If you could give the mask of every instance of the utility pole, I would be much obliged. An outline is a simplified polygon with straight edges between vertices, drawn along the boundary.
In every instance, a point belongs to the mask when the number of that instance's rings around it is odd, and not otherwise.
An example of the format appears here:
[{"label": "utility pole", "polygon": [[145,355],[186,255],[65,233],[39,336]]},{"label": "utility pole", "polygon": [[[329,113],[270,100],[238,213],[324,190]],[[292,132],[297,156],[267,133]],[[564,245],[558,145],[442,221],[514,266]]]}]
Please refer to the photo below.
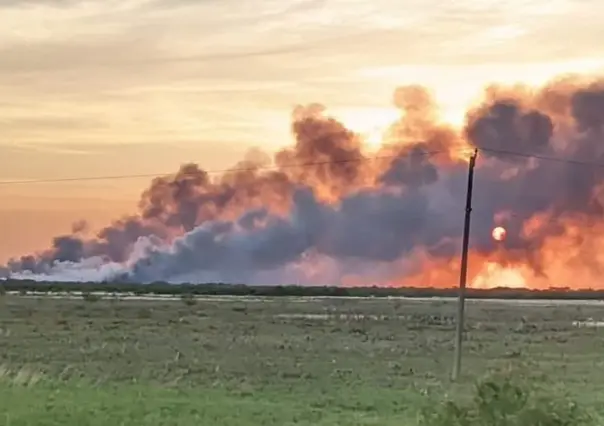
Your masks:
[{"label": "utility pole", "polygon": [[469,244],[470,222],[472,207],[472,195],[474,171],[478,151],[476,148],[469,163],[465,213],[461,259],[460,277],[458,299],[458,307],[456,327],[454,361],[452,375],[453,382],[458,379],[461,371],[462,348],[464,329],[465,301]]}]

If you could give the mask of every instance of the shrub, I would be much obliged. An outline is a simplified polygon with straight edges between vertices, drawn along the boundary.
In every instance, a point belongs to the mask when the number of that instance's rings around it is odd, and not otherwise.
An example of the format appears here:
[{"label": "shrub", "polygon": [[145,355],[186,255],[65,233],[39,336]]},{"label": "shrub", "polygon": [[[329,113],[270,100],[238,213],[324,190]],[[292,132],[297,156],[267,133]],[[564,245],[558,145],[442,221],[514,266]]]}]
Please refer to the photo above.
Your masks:
[{"label": "shrub", "polygon": [[468,404],[459,404],[451,401],[447,401],[438,407],[423,411],[419,423],[423,426],[566,426],[583,426],[592,425],[592,419],[587,414],[583,413],[575,403],[563,399],[557,400],[550,398],[537,396],[526,388],[515,384],[508,378],[501,380],[487,380],[480,383],[476,386],[474,399]]},{"label": "shrub", "polygon": [[186,293],[181,295],[181,299],[185,305],[190,306],[196,305],[197,301],[195,297],[194,294],[190,293]]}]

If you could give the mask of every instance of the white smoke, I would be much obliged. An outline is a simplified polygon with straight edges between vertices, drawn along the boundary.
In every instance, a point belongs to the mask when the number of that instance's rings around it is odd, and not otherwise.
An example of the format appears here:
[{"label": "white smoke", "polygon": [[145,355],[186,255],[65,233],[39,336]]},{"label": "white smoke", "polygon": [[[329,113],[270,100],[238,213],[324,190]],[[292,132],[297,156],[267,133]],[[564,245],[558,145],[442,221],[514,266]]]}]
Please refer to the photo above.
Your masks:
[{"label": "white smoke", "polygon": [[29,271],[23,271],[10,274],[11,279],[42,281],[75,282],[101,282],[123,273],[128,270],[127,266],[117,263],[107,263],[102,257],[94,257],[85,259],[80,262],[55,262],[50,269],[44,272],[36,273]]}]

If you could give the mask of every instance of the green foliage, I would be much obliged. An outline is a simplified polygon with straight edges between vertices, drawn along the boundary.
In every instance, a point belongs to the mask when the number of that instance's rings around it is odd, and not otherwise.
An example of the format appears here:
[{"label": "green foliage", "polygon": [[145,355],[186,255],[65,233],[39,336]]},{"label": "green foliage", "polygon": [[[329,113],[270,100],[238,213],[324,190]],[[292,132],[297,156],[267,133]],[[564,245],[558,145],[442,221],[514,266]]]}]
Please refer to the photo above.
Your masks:
[{"label": "green foliage", "polygon": [[511,379],[506,378],[498,380],[486,380],[481,382],[476,386],[474,399],[468,404],[463,405],[448,400],[435,409],[431,407],[422,411],[420,418],[420,426],[585,426],[593,424],[591,417],[581,411],[576,403],[562,399],[558,400],[547,397],[539,397],[529,389],[514,383]]},{"label": "green foliage", "polygon": [[[394,296],[405,297],[456,297],[458,291],[456,287],[446,288],[421,288],[403,287],[397,288],[375,287],[356,287],[350,288],[340,287],[296,286],[249,286],[218,283],[210,284],[183,284],[177,285],[160,282],[148,284],[108,282],[100,283],[91,283],[38,282],[30,280],[8,280],[3,283],[5,291],[26,293],[27,291],[48,293],[65,292],[84,292],[131,293],[138,295],[148,294],[163,295],[181,295],[186,294],[195,295],[218,296],[288,297],[297,296],[320,297],[390,297]],[[594,290],[580,290],[558,289],[538,290],[498,288],[494,289],[468,289],[466,297],[475,299],[488,298],[511,299],[563,299],[596,300],[604,299],[604,291]]]}]

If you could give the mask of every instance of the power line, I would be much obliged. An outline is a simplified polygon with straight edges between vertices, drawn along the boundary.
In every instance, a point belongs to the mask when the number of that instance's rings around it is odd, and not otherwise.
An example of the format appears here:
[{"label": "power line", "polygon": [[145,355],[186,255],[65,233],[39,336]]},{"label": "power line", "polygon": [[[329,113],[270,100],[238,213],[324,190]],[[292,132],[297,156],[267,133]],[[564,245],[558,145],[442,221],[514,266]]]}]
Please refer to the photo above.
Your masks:
[{"label": "power line", "polygon": [[[221,174],[251,171],[266,170],[275,170],[310,167],[317,166],[381,160],[410,157],[415,156],[427,156],[455,152],[466,152],[470,153],[474,148],[468,147],[455,150],[417,151],[410,151],[406,156],[396,155],[353,158],[347,159],[310,162],[294,164],[246,167],[208,170],[204,170],[205,173],[212,174]],[[15,180],[9,181],[0,181],[0,186],[31,184],[54,183],[83,182],[88,181],[113,180],[133,179],[142,178],[153,178],[165,176],[175,176],[174,172],[163,173],[116,175],[46,179]],[[478,148],[479,151],[496,154],[514,156],[526,158],[534,158],[542,160],[563,163],[573,165],[588,166],[600,168],[604,168],[604,164],[600,163],[528,153],[487,148]]]},{"label": "power line", "polygon": [[604,168],[604,163],[600,163],[588,161],[565,158],[555,157],[537,154],[516,152],[514,151],[503,150],[488,148],[479,148],[479,150],[484,152],[505,155],[521,157],[526,158],[534,158],[542,160],[550,161],[569,164],[574,165],[589,166],[593,167]]},{"label": "power line", "polygon": [[[522,224],[527,221],[534,219],[538,220],[540,224],[559,225],[574,214],[580,214],[580,212],[569,210],[555,212],[545,209],[540,209],[530,213],[522,214],[503,209],[504,210],[495,213],[486,209],[480,208],[478,209],[473,209],[473,213],[478,213],[479,216],[494,216],[499,214],[501,217],[494,221],[499,222],[504,228],[507,224],[514,223],[518,223]],[[507,208],[511,208],[508,205]]]},{"label": "power line", "polygon": [[[525,214],[520,214],[507,210],[511,207],[507,206],[502,208],[502,211],[493,212],[485,208],[480,207],[473,209],[473,213],[477,213],[479,216],[486,217],[490,216],[494,217],[494,221],[502,225],[500,226],[505,226],[510,223],[521,223],[534,218],[539,215],[548,215],[549,211],[545,210],[537,210],[531,213]],[[552,217],[540,217],[539,220],[544,223],[549,223],[554,224],[562,220],[560,215]],[[496,220],[495,215],[501,215]]]},{"label": "power line", "polygon": [[[374,161],[399,158],[408,158],[420,156],[429,156],[454,152],[458,150],[436,150],[434,151],[411,151],[405,155],[395,155],[351,158],[347,159],[310,162],[293,164],[247,167],[207,170],[202,170],[208,174],[222,174],[242,172],[249,172],[261,170],[279,170],[293,168],[301,168],[326,165]],[[0,181],[0,186],[49,183],[61,183],[87,181],[114,180],[144,178],[154,178],[168,176],[175,176],[174,172],[168,173],[141,174],[119,175],[113,175],[48,179]],[[470,148],[459,149],[460,152],[472,150]]]}]

